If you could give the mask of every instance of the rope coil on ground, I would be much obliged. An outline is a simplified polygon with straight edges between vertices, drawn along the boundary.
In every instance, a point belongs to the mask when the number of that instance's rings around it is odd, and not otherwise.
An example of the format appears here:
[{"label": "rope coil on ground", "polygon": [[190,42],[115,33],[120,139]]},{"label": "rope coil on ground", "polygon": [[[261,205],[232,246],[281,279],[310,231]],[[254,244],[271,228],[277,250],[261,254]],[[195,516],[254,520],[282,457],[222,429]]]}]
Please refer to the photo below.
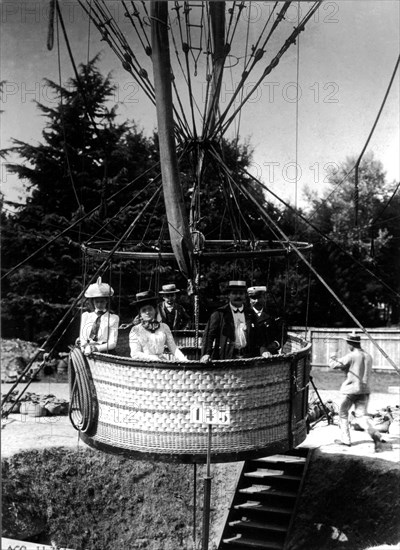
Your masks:
[{"label": "rope coil on ground", "polygon": [[98,407],[93,384],[90,377],[90,371],[85,357],[77,346],[71,349],[69,357],[69,380],[70,396],[69,417],[72,424],[76,430],[87,434],[93,427],[97,419]]}]

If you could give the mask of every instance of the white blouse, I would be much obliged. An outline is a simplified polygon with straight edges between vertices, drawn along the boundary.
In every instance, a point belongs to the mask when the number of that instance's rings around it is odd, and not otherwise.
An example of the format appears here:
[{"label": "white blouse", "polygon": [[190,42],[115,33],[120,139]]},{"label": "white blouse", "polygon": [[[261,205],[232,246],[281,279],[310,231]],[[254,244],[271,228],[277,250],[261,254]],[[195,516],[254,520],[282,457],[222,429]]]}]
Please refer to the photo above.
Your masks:
[{"label": "white blouse", "polygon": [[160,327],[154,332],[147,330],[140,324],[132,327],[129,336],[129,341],[131,353],[131,357],[135,359],[149,359],[157,361],[166,361],[168,358],[164,351],[166,345],[171,353],[177,361],[187,361],[186,357],[176,345],[173,338],[170,328],[164,323],[160,323]]},{"label": "white blouse", "polygon": [[84,312],[81,319],[80,336],[80,345],[83,347],[91,342],[96,344],[96,351],[105,352],[115,349],[117,344],[118,334],[119,319],[118,315],[106,312],[101,316],[99,329],[96,342],[93,341],[90,337],[91,330],[97,318],[97,313],[93,311],[94,312]]}]

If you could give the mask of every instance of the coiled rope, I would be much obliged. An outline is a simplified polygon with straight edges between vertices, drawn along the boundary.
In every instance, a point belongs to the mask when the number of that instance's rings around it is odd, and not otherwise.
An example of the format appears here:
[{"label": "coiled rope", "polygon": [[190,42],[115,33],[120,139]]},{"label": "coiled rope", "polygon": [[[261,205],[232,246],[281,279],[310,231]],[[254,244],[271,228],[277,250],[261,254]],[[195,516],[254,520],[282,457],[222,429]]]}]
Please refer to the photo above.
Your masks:
[{"label": "coiled rope", "polygon": [[90,376],[89,366],[87,360],[78,347],[71,348],[69,359],[69,382],[70,394],[69,417],[72,424],[76,430],[85,433],[89,432],[94,426],[98,417],[98,406],[93,383]]}]

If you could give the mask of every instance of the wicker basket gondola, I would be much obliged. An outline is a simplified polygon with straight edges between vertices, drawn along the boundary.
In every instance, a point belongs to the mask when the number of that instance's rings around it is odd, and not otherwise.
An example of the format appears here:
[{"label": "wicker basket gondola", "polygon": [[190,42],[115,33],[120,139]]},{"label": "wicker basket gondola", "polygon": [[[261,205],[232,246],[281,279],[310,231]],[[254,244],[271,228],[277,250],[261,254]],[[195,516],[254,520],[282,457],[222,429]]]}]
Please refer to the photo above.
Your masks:
[{"label": "wicker basket gondola", "polygon": [[[105,451],[133,457],[182,462],[204,462],[207,454],[208,424],[193,423],[191,416],[192,409],[228,411],[230,422],[225,425],[213,424],[211,457],[214,462],[233,461],[288,449],[298,445],[306,436],[307,389],[310,365],[310,344],[294,336],[290,336],[284,350],[285,354],[266,359],[260,358],[227,360],[204,364],[197,361],[182,363],[139,361],[124,357],[96,353],[80,366],[82,372],[78,372],[76,358],[72,360],[72,387],[71,406],[81,415],[90,414],[90,422],[86,419],[81,430],[84,441],[91,446]],[[86,377],[86,396],[80,395],[77,382],[82,375]]]}]

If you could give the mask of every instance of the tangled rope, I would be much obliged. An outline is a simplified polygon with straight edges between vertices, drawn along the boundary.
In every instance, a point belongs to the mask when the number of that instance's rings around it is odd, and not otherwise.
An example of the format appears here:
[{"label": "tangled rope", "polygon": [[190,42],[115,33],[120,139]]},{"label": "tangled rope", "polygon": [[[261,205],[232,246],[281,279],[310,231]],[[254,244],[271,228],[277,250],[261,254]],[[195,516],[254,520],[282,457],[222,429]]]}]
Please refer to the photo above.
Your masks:
[{"label": "tangled rope", "polygon": [[76,430],[85,433],[89,432],[94,426],[98,417],[98,405],[92,380],[91,380],[89,367],[87,360],[78,347],[71,348],[69,359],[69,380],[70,396],[69,417],[72,424]]}]

